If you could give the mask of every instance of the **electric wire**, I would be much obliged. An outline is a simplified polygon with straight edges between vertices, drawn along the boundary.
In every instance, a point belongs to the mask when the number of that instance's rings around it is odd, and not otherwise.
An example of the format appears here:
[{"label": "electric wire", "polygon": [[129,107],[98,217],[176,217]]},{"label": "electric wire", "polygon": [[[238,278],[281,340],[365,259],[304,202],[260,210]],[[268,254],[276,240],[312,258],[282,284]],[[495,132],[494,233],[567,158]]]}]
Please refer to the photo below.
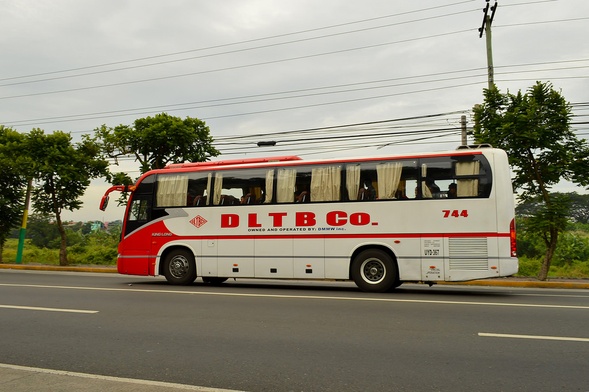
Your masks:
[{"label": "electric wire", "polygon": [[53,74],[70,72],[82,70],[142,61],[190,53],[239,45],[279,38],[319,31],[368,22],[417,13],[450,7],[475,1],[473,0],[467,0],[449,4],[431,7],[410,11],[387,15],[331,25],[315,28],[286,33],[259,38],[212,46],[158,55],[154,55],[140,58],[80,67],[63,70],[40,73],[14,77],[4,78],[0,79],[0,81],[49,75]]}]

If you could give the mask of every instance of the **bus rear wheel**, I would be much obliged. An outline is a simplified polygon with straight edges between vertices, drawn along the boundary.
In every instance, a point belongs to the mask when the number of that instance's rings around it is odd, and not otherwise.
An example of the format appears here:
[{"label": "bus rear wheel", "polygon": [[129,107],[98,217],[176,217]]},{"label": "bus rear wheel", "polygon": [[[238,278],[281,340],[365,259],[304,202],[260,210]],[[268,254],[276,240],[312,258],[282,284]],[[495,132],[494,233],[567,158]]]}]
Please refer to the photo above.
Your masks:
[{"label": "bus rear wheel", "polygon": [[169,283],[175,285],[190,285],[196,278],[196,267],[193,255],[186,250],[182,249],[172,250],[166,257],[164,263],[164,276]]},{"label": "bus rear wheel", "polygon": [[382,250],[376,249],[369,249],[363,251],[356,256],[352,263],[351,274],[352,278],[356,284],[361,290],[369,292],[385,292],[394,288],[397,281],[397,273],[394,262],[391,256]]}]

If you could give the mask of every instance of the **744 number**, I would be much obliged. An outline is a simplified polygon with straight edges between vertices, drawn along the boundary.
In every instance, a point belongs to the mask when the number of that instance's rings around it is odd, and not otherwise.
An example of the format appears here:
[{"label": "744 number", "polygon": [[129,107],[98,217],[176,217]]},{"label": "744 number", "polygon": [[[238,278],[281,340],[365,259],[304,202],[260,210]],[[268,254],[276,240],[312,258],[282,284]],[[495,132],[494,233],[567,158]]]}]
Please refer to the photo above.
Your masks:
[{"label": "744 number", "polygon": [[459,217],[468,217],[468,210],[442,210],[443,212],[443,217],[445,218],[454,217],[458,218]]}]

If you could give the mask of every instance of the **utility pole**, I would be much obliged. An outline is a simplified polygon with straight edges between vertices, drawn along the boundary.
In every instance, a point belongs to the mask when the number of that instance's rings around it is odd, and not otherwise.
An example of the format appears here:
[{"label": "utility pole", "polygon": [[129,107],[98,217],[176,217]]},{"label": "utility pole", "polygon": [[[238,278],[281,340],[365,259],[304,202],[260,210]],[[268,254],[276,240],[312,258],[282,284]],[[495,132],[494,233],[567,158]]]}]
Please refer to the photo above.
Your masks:
[{"label": "utility pole", "polygon": [[462,146],[466,146],[467,144],[467,128],[466,115],[462,115],[461,118],[461,142]]},{"label": "utility pole", "polygon": [[[486,0],[487,3],[485,8],[483,9],[484,15],[482,25],[479,29],[479,38],[483,38],[482,37],[484,31],[486,38],[487,64],[488,64],[488,87],[490,90],[493,85],[494,87],[494,71],[493,67],[492,46],[492,42],[491,25],[498,5],[497,1],[491,8],[490,6],[489,0]],[[491,14],[489,16],[489,9],[491,10]]]},{"label": "utility pole", "polygon": [[19,234],[19,240],[17,250],[16,260],[16,264],[21,264],[22,262],[24,247],[26,233],[26,229],[28,217],[28,212],[30,201],[32,185],[32,179],[29,179],[27,187],[25,203],[24,207],[22,223]]}]

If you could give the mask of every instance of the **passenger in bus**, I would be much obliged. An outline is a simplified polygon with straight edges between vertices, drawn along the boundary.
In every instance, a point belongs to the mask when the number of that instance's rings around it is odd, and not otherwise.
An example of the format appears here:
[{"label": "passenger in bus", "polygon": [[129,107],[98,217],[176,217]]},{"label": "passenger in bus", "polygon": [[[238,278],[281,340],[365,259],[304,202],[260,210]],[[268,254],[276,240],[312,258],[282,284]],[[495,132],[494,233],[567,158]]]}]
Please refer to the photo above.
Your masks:
[{"label": "passenger in bus", "polygon": [[254,200],[253,195],[252,197],[251,193],[246,193],[248,194],[243,195],[240,200],[240,204],[253,204]]},{"label": "passenger in bus", "polygon": [[309,192],[307,191],[302,191],[296,196],[296,200],[294,200],[298,203],[305,203],[310,201]]},{"label": "passenger in bus", "polygon": [[448,198],[457,198],[457,184],[455,183],[451,183],[449,186],[448,192],[447,195]]},{"label": "passenger in bus", "polygon": [[192,206],[201,206],[205,205],[206,201],[206,196],[198,195],[194,198]]},{"label": "passenger in bus", "polygon": [[235,197],[231,195],[221,195],[221,197],[219,205],[233,205],[240,204],[238,199]]},{"label": "passenger in bus", "polygon": [[294,198],[295,196],[295,202],[298,203],[306,203],[310,202],[310,193],[309,188],[310,188],[308,184],[297,184],[296,186],[295,193]]},{"label": "passenger in bus", "polygon": [[408,198],[404,193],[402,190],[397,190],[395,194],[395,199],[408,199]]},{"label": "passenger in bus", "polygon": [[365,201],[366,200],[375,200],[376,198],[376,191],[372,184],[372,181],[369,179],[365,179],[362,186],[360,187],[358,195],[357,200]]},{"label": "passenger in bus", "polygon": [[439,198],[440,193],[440,189],[433,179],[429,178],[426,177],[425,182],[427,187],[431,193],[432,196],[430,197]]}]

